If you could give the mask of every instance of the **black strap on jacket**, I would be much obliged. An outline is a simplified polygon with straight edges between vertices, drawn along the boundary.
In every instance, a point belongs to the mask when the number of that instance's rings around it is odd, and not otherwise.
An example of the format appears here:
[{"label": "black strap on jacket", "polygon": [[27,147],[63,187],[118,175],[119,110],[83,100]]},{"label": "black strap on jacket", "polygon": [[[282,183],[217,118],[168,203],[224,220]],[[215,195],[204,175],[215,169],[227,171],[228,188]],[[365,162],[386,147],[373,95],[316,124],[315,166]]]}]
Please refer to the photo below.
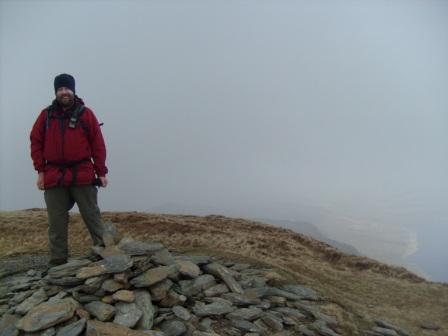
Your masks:
[{"label": "black strap on jacket", "polygon": [[[74,110],[71,115],[68,127],[72,129],[76,127],[77,123],[85,108],[85,106],[81,104],[74,109]],[[55,115],[54,110],[55,108],[54,103],[52,105],[48,106],[47,111],[47,115],[45,129],[46,131],[49,127],[49,121],[51,118],[64,119],[68,118],[67,116],[63,115],[59,116]]]},{"label": "black strap on jacket", "polygon": [[72,113],[69,123],[68,127],[71,128],[75,128],[77,123],[80,116],[84,110],[84,105],[79,105]]},{"label": "black strap on jacket", "polygon": [[64,163],[58,163],[47,161],[46,164],[48,165],[55,166],[59,168],[62,174],[62,175],[58,183],[58,185],[62,185],[66,171],[67,169],[71,169],[72,173],[72,180],[70,184],[70,186],[72,186],[76,184],[78,169],[79,164],[86,162],[91,162],[91,159],[83,159],[83,160]]}]

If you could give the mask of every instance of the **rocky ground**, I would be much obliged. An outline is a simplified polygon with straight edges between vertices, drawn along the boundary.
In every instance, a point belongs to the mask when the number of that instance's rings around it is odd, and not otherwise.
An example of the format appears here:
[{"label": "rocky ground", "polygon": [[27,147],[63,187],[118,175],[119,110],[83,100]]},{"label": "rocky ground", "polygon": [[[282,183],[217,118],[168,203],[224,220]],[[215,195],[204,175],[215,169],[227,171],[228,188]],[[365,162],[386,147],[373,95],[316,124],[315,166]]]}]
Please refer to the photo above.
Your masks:
[{"label": "rocky ground", "polygon": [[[195,217],[125,213],[112,213],[104,215],[118,224],[118,230],[108,230],[107,248],[95,251],[99,260],[95,262],[84,258],[72,258],[68,264],[51,269],[46,275],[41,273],[47,257],[37,254],[45,251],[45,215],[43,211],[1,214],[0,231],[11,233],[0,238],[1,255],[0,268],[1,286],[0,293],[1,335],[145,335],[422,335],[446,335],[447,285],[429,283],[406,270],[387,266],[368,259],[343,255],[329,246],[289,231],[238,219],[231,219],[220,216]],[[86,234],[76,215],[71,230],[77,244],[71,244],[71,249],[78,255],[86,252]],[[23,244],[16,242],[16,248],[6,249],[12,238],[22,237]],[[34,241],[34,254],[30,255],[29,240]],[[27,229],[31,217],[34,224],[31,230]],[[407,322],[406,315],[412,316],[412,323]],[[33,236],[23,238],[24,231]],[[18,253],[29,255],[12,256]]]}]

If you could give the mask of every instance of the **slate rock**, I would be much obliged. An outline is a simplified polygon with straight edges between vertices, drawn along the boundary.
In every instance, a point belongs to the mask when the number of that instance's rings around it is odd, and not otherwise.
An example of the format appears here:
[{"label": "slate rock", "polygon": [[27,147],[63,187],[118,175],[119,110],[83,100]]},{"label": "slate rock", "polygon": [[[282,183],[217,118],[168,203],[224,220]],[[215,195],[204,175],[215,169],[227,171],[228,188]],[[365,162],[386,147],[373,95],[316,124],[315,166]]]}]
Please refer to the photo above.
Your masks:
[{"label": "slate rock", "polygon": [[47,329],[44,331],[33,333],[26,333],[22,336],[54,336],[56,335],[56,331],[54,327],[50,327],[52,328]]},{"label": "slate rock", "polygon": [[76,286],[81,284],[84,282],[83,279],[80,279],[76,277],[63,277],[59,278],[51,278],[47,279],[48,283],[53,285],[62,286]]},{"label": "slate rock", "polygon": [[304,336],[316,336],[316,335],[313,330],[308,329],[308,327],[304,325],[300,325],[298,328],[298,329],[301,333]]},{"label": "slate rock", "polygon": [[128,275],[128,279],[133,278],[143,273],[149,269],[155,267],[155,264],[146,256],[140,256],[136,257],[132,257],[133,262],[133,266],[130,271],[127,272]]},{"label": "slate rock", "polygon": [[82,294],[78,292],[73,292],[72,295],[74,299],[80,303],[84,303],[82,304],[98,301],[100,300],[100,297],[93,295]]},{"label": "slate rock", "polygon": [[230,292],[226,284],[219,284],[205,290],[204,292],[205,296],[211,297],[212,296],[218,296],[222,294]]},{"label": "slate rock", "polygon": [[285,285],[281,287],[283,288],[282,289],[288,292],[298,295],[301,299],[306,300],[318,301],[321,299],[318,293],[311,289],[304,286],[298,285]]},{"label": "slate rock", "polygon": [[301,311],[305,313],[306,315],[314,317],[317,312],[319,311],[317,307],[313,305],[304,304],[304,303],[296,301],[297,302],[293,302],[292,304]]},{"label": "slate rock", "polygon": [[151,296],[147,290],[137,290],[134,292],[135,296],[135,303],[139,309],[142,313],[142,317],[137,324],[137,329],[152,329],[154,321],[155,309],[152,303]]},{"label": "slate rock", "polygon": [[251,288],[266,287],[267,285],[267,280],[258,276],[245,276],[243,275],[241,280],[239,281],[240,285],[244,288]]},{"label": "slate rock", "polygon": [[176,260],[187,260],[192,262],[198,265],[203,265],[208,264],[212,262],[212,257],[208,256],[192,255],[182,255],[176,257]]},{"label": "slate rock", "polygon": [[381,335],[388,336],[399,336],[399,335],[395,330],[381,327],[374,327],[372,330],[377,333]]},{"label": "slate rock", "polygon": [[106,269],[107,273],[121,273],[127,270],[132,267],[133,263],[132,259],[130,256],[126,255],[112,255],[114,256],[110,256],[106,257],[102,260],[97,263],[99,265],[103,265]]},{"label": "slate rock", "polygon": [[188,297],[191,297],[196,295],[200,293],[200,290],[196,288],[193,287],[193,280],[180,280],[178,283],[179,286],[178,291],[182,294]]},{"label": "slate rock", "polygon": [[118,231],[115,224],[114,223],[110,221],[106,221],[103,225],[103,236],[102,236],[104,244],[106,247],[113,246],[119,243],[121,236]]},{"label": "slate rock", "polygon": [[163,331],[166,336],[179,336],[184,334],[187,330],[187,329],[184,323],[178,320],[168,320],[163,322],[161,326],[161,330]]},{"label": "slate rock", "polygon": [[238,306],[241,306],[256,305],[261,303],[261,300],[259,298],[247,296],[248,295],[243,295],[235,293],[226,293],[221,295],[221,297],[229,301]]},{"label": "slate rock", "polygon": [[297,301],[301,300],[302,297],[299,295],[292,293],[288,291],[284,290],[274,287],[267,287],[263,289],[265,289],[267,290],[266,295],[271,296],[278,296],[286,298],[292,300],[297,300]]},{"label": "slate rock", "polygon": [[97,301],[86,304],[85,306],[84,306],[87,311],[101,321],[107,321],[111,319],[114,315],[116,311],[116,309],[111,305],[101,302]]},{"label": "slate rock", "polygon": [[75,276],[79,269],[88,265],[91,264],[91,261],[87,259],[74,259],[72,260],[71,260],[67,263],[57,266],[53,267],[48,270],[48,277],[51,278],[58,278]]},{"label": "slate rock", "polygon": [[253,306],[264,310],[268,310],[272,308],[271,306],[272,306],[270,302],[265,300],[261,301],[261,303],[254,305]]},{"label": "slate rock", "polygon": [[250,321],[254,320],[258,318],[262,315],[263,311],[258,308],[252,307],[250,308],[241,308],[237,309],[230,313],[226,315],[226,318],[230,320],[237,319],[249,320]]},{"label": "slate rock", "polygon": [[0,305],[0,316],[3,316],[5,314],[14,314],[14,308],[10,308],[6,305]]},{"label": "slate rock", "polygon": [[232,292],[239,294],[243,294],[243,290],[241,286],[235,279],[232,274],[231,270],[230,270],[226,267],[217,263],[212,263],[204,266],[204,270],[208,273],[209,273],[223,280]]},{"label": "slate rock", "polygon": [[104,265],[97,265],[95,266],[89,266],[80,268],[76,274],[77,279],[85,279],[102,275],[107,273],[107,271]]},{"label": "slate rock", "polygon": [[117,281],[113,279],[107,279],[102,283],[101,288],[107,292],[112,293],[124,288],[124,284]]},{"label": "slate rock", "polygon": [[33,285],[34,284],[28,283],[21,284],[15,285],[10,288],[10,291],[13,292],[17,292],[26,290],[30,289]]},{"label": "slate rock", "polygon": [[90,318],[90,313],[84,309],[80,308],[79,308],[75,310],[76,317],[77,315],[80,319],[84,319],[89,320]]},{"label": "slate rock", "polygon": [[212,325],[215,321],[207,317],[201,319],[198,325],[198,329],[202,331],[211,331],[212,329]]},{"label": "slate rock", "polygon": [[[9,288],[7,286],[1,285],[0,286],[0,299],[9,298],[11,298],[13,296],[10,292]],[[0,277],[1,279],[1,274]]]},{"label": "slate rock", "polygon": [[113,299],[117,301],[127,302],[128,303],[134,302],[135,298],[135,295],[133,291],[125,290],[120,290],[118,291],[112,295]]},{"label": "slate rock", "polygon": [[166,297],[167,294],[173,285],[173,283],[170,279],[166,279],[150,287],[150,292],[151,296],[154,301],[159,301]]},{"label": "slate rock", "polygon": [[33,290],[29,290],[29,291],[20,292],[15,294],[11,299],[6,298],[6,300],[8,300],[11,305],[17,305],[21,303],[26,299],[31,296],[34,292]]},{"label": "slate rock", "polygon": [[77,309],[79,304],[71,298],[67,298],[53,303],[44,302],[30,310],[18,323],[18,328],[27,332],[32,332],[47,329],[57,324],[68,320],[72,318],[76,309]]},{"label": "slate rock", "polygon": [[15,336],[19,335],[19,331],[16,326],[16,325],[19,320],[19,316],[10,314],[4,314],[1,319],[0,322],[0,335],[3,336]]},{"label": "slate rock", "polygon": [[200,317],[209,316],[224,315],[231,312],[236,309],[235,308],[235,307],[226,303],[218,302],[213,302],[215,303],[207,304],[197,304],[193,307],[193,311],[196,316]]},{"label": "slate rock", "polygon": [[[208,332],[201,331],[195,330],[197,331],[193,331],[192,336],[220,336],[220,335],[212,331]],[[248,335],[247,333],[246,335]]]},{"label": "slate rock", "polygon": [[242,331],[247,332],[257,332],[259,331],[258,327],[254,324],[246,320],[238,319],[234,319],[236,320],[231,320],[231,325]]},{"label": "slate rock", "polygon": [[269,296],[265,298],[272,304],[272,306],[280,307],[284,307],[287,301],[286,298],[278,296]]},{"label": "slate rock", "polygon": [[69,294],[66,292],[62,291],[57,294],[51,297],[48,301],[48,302],[52,303],[53,302],[57,302],[61,300],[67,296]]},{"label": "slate rock", "polygon": [[170,290],[167,294],[165,298],[160,301],[159,306],[164,307],[173,307],[177,305],[182,305],[187,301],[187,297],[176,292],[172,290]]},{"label": "slate rock", "polygon": [[154,320],[154,325],[160,325],[163,321],[168,320],[174,319],[173,318],[173,314],[172,312],[168,313],[165,312],[163,313],[159,311],[158,310],[157,316]]},{"label": "slate rock", "polygon": [[386,321],[377,319],[373,322],[375,322],[375,324],[382,328],[391,329],[395,331],[401,336],[409,336],[409,333],[401,328],[390,323]]},{"label": "slate rock", "polygon": [[16,313],[23,315],[27,313],[29,311],[34,307],[47,300],[47,296],[45,290],[41,288],[21,303],[15,310]]},{"label": "slate rock", "polygon": [[147,287],[155,284],[164,280],[169,276],[177,272],[177,266],[173,265],[169,266],[161,266],[147,270],[146,272],[141,275],[130,280],[130,284],[136,287]]},{"label": "slate rock", "polygon": [[83,318],[75,322],[63,327],[57,332],[56,336],[76,336],[80,335],[83,331],[85,327],[86,323],[86,319]]},{"label": "slate rock", "polygon": [[133,328],[137,323],[144,313],[140,310],[135,303],[128,303],[120,302],[115,305],[116,312],[114,320],[113,322],[129,328]]},{"label": "slate rock", "polygon": [[284,329],[283,324],[281,319],[274,315],[270,313],[265,313],[261,319],[268,327],[275,331],[281,331]]},{"label": "slate rock", "polygon": [[171,265],[176,264],[176,260],[173,255],[169,252],[169,250],[164,248],[156,252],[152,255],[150,260],[157,265],[162,265],[167,266]]},{"label": "slate rock", "polygon": [[253,322],[257,327],[262,335],[268,335],[270,334],[270,330],[268,325],[264,322],[263,322],[261,318]]},{"label": "slate rock", "polygon": [[331,326],[337,326],[338,324],[337,320],[336,318],[322,313],[317,311],[313,314],[316,319],[318,320],[322,320],[327,324]]},{"label": "slate rock", "polygon": [[198,277],[193,280],[182,280],[178,282],[180,286],[180,292],[186,296],[191,297],[200,294],[204,290],[216,284],[215,279],[212,275],[205,274]]},{"label": "slate rock", "polygon": [[257,298],[259,299],[271,296],[273,295],[273,292],[270,287],[258,287],[256,288],[249,288],[244,291],[244,294],[246,297]]},{"label": "slate rock", "polygon": [[124,238],[119,242],[118,246],[122,251],[129,255],[146,255],[151,254],[164,248],[163,244],[157,243],[148,243],[136,241],[130,238]]},{"label": "slate rock", "polygon": [[48,285],[46,286],[41,287],[44,288],[48,297],[50,297],[54,296],[58,294],[62,291],[65,291],[66,289],[60,286]]},{"label": "slate rock", "polygon": [[83,267],[77,272],[76,277],[80,279],[86,279],[92,277],[98,276],[104,274],[117,273],[121,273],[132,267],[133,262],[130,256],[126,255],[113,255],[111,256],[106,256],[103,260],[93,263],[86,267]]},{"label": "slate rock", "polygon": [[176,316],[182,320],[187,321],[191,318],[191,314],[187,309],[182,306],[174,306],[172,309],[173,312],[175,316]]},{"label": "slate rock", "polygon": [[122,285],[127,285],[128,283],[128,275],[125,273],[118,273],[114,274],[114,280],[118,282],[124,284]]},{"label": "slate rock", "polygon": [[92,294],[99,290],[102,286],[105,281],[107,281],[107,275],[105,276],[101,276],[89,278],[85,280],[84,285],[79,287],[82,291],[87,293]]},{"label": "slate rock", "polygon": [[86,336],[135,336],[155,336],[156,334],[152,332],[146,332],[134,330],[128,328],[115,323],[108,322],[104,322],[93,320],[89,320],[87,323],[86,332]]},{"label": "slate rock", "polygon": [[316,331],[321,335],[324,336],[341,336],[333,330],[327,326],[326,322],[322,320],[317,320],[312,324],[312,328]]},{"label": "slate rock", "polygon": [[179,267],[179,273],[183,276],[191,278],[196,278],[200,275],[201,271],[199,267],[194,263],[190,261],[186,260],[177,260],[176,263]]},{"label": "slate rock", "polygon": [[[287,307],[277,307],[272,309],[274,312],[278,312],[282,314],[284,316],[291,317],[297,319],[302,320],[306,319],[306,316],[296,309]],[[331,321],[335,321],[334,319]]]},{"label": "slate rock", "polygon": [[199,276],[193,280],[193,287],[199,289],[197,290],[203,291],[208,289],[215,285],[216,285],[216,281],[215,277],[209,274],[204,274]]}]

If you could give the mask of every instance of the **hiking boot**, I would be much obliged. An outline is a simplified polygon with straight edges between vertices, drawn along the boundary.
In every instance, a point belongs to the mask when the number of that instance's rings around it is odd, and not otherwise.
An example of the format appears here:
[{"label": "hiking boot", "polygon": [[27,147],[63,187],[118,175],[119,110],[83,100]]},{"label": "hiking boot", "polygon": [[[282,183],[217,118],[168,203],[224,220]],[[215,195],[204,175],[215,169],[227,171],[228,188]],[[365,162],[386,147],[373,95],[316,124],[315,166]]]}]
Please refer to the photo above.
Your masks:
[{"label": "hiking boot", "polygon": [[97,252],[95,252],[92,248],[87,254],[83,255],[82,259],[83,258],[87,259],[93,262],[98,261],[102,259],[101,256],[99,256]]},{"label": "hiking boot", "polygon": [[67,259],[53,259],[49,261],[48,265],[47,265],[49,269],[63,264],[67,263]]},{"label": "hiking boot", "polygon": [[45,277],[48,273],[49,270],[54,267],[67,263],[67,260],[65,259],[54,259],[49,261],[46,267],[42,273],[42,277]]}]

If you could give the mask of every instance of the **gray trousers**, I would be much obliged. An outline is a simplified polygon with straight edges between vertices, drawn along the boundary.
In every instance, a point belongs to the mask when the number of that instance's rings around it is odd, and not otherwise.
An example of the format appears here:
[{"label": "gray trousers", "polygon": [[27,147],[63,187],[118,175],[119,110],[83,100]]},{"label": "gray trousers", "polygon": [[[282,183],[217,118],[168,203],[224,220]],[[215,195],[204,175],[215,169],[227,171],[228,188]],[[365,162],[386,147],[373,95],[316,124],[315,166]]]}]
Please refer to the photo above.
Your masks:
[{"label": "gray trousers", "polygon": [[103,225],[99,208],[97,204],[97,195],[98,191],[96,186],[86,186],[60,187],[45,190],[44,195],[48,213],[49,227],[48,231],[50,250],[50,262],[55,262],[59,263],[67,261],[68,255],[68,231],[69,211],[73,206],[76,201],[81,215],[91,236],[94,245],[103,245],[102,234],[103,236]]}]

